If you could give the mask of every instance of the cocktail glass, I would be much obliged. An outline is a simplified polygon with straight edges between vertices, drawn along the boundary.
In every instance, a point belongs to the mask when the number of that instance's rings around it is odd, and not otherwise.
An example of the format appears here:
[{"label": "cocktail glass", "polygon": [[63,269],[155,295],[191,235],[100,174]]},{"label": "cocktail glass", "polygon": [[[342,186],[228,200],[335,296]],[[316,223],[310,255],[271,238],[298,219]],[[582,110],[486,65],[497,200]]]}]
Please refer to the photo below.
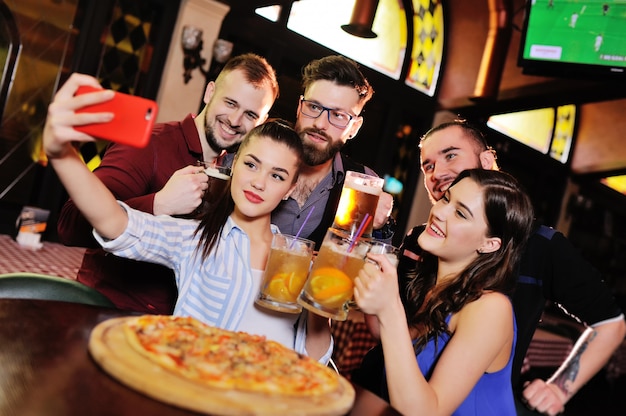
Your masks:
[{"label": "cocktail glass", "polygon": [[301,313],[301,306],[297,303],[297,299],[307,278],[315,245],[313,241],[284,234],[274,234],[269,257],[262,281],[261,287],[255,302],[259,305],[273,310],[290,313]]},{"label": "cocktail glass", "polygon": [[298,303],[304,307],[319,315],[341,321],[347,319],[348,303],[353,297],[353,281],[362,267],[371,243],[371,239],[357,238],[346,231],[329,228],[320,248],[303,289],[298,299]]}]

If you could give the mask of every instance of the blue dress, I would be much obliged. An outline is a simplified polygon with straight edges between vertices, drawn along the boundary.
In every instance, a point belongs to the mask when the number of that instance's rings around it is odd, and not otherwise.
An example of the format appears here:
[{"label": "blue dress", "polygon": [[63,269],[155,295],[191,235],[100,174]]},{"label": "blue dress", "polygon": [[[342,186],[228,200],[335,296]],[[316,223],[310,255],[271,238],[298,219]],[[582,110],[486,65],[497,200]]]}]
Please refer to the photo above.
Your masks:
[{"label": "blue dress", "polygon": [[[484,373],[466,398],[452,415],[457,416],[515,416],[516,412],[511,381],[511,375],[517,332],[516,324],[514,319],[514,339],[510,357],[505,367],[499,371],[491,373]],[[434,338],[429,341],[416,357],[420,369],[425,378],[429,381],[437,361],[450,339],[449,335],[445,334],[440,336],[436,348]],[[445,324],[449,324],[451,316],[447,316]]]},{"label": "blue dress", "polygon": [[[483,374],[468,396],[452,414],[454,416],[515,416],[516,414],[511,378],[513,355],[517,338],[517,326],[514,318],[514,339],[511,351],[511,355],[505,367],[501,370],[496,372]],[[352,373],[352,381],[357,384],[373,392],[388,401],[389,401],[381,344],[379,344],[367,353],[359,368]],[[430,379],[436,363],[451,337],[445,334],[439,337],[436,349],[434,339],[430,340],[419,353],[416,358],[419,367],[426,380]],[[451,316],[447,316],[446,323],[449,324]]]}]

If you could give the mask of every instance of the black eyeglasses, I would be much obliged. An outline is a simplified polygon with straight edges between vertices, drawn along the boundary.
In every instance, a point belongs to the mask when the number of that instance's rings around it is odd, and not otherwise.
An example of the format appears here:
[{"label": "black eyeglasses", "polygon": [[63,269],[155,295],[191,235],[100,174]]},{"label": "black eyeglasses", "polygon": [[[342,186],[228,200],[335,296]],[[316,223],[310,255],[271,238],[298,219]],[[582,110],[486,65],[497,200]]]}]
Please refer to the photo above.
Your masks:
[{"label": "black eyeglasses", "polygon": [[303,96],[300,96],[301,108],[301,112],[304,116],[312,118],[318,118],[325,110],[327,113],[329,123],[338,128],[346,128],[355,116],[343,111],[325,107],[314,101],[305,100]]}]

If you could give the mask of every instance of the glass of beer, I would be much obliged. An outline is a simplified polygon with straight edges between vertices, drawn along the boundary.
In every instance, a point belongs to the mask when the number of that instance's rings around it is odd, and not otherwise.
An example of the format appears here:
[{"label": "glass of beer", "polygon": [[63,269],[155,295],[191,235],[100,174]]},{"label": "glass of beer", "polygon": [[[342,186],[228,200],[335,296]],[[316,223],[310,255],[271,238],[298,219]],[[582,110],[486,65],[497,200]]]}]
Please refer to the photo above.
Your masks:
[{"label": "glass of beer", "polygon": [[[370,248],[368,253],[375,254],[384,254],[385,256],[396,269],[399,262],[399,249],[393,245],[382,242],[383,241],[372,240]],[[373,262],[373,260],[368,260],[369,262]]]},{"label": "glass of beer", "polygon": [[314,262],[303,289],[298,299],[299,304],[317,314],[340,321],[346,320],[349,308],[349,303],[353,295],[353,281],[364,264],[365,257],[369,249],[371,240],[366,238],[358,238],[343,230],[329,228]]},{"label": "glass of beer", "polygon": [[227,183],[228,179],[230,179],[232,172],[231,167],[214,163],[198,162],[204,166],[204,171],[209,177],[208,187],[205,195],[205,199],[213,200],[223,193]]},{"label": "glass of beer", "polygon": [[297,299],[307,278],[315,245],[313,241],[284,234],[274,234],[272,244],[266,268],[263,277],[261,287],[255,302],[259,305],[273,310],[290,313],[301,313],[301,305],[297,304]]},{"label": "glass of beer", "polygon": [[[396,270],[399,262],[399,249],[391,244],[384,243],[384,242],[372,239],[370,242],[370,246],[368,252],[374,254],[384,254],[390,262]],[[360,309],[354,300],[350,300],[348,303],[349,308],[356,310],[361,310]],[[371,263],[378,265],[378,263],[373,260],[366,257],[365,261]]]},{"label": "glass of beer", "polygon": [[[366,214],[368,214],[373,218],[375,214],[378,202],[385,179],[369,175],[352,171],[347,171],[335,217],[334,222],[332,227],[348,231],[351,235],[355,235]],[[362,234],[367,237],[372,235],[373,229],[373,222],[372,220]]]},{"label": "glass of beer", "polygon": [[228,181],[231,176],[231,167],[226,165],[216,164],[215,162],[209,163],[210,162],[197,161],[198,166],[204,167],[204,172],[208,177],[208,187],[199,206],[187,217],[199,219],[203,217],[210,208],[212,203],[218,200],[219,196],[223,194],[226,188]]}]

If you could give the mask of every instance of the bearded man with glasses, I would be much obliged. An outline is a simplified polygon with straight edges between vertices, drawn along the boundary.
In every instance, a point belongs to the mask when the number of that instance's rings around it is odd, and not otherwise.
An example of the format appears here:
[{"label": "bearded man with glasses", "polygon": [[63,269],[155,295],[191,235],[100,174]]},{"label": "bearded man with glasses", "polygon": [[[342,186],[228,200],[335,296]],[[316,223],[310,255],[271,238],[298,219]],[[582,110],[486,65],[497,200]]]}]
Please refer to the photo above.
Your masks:
[{"label": "bearded man with glasses", "polygon": [[[302,225],[313,207],[315,208],[304,226],[301,235],[316,242],[318,248],[328,228],[332,225],[344,180],[345,172],[349,170],[377,176],[373,170],[352,160],[340,152],[344,145],[357,134],[363,123],[362,110],[373,94],[373,89],[354,61],[343,56],[335,55],[312,61],[303,68],[303,95],[301,95],[297,111],[295,127],[303,142],[305,152],[304,157],[305,165],[301,171],[295,191],[277,207],[272,216],[272,223],[276,224],[283,233],[295,235]],[[374,236],[380,239],[390,240],[393,235],[393,221],[390,217],[393,201],[392,196],[383,192],[380,197],[373,223],[374,227]]]},{"label": "bearded man with glasses", "polygon": [[[354,171],[377,176],[373,170],[352,160],[340,152],[344,145],[357,134],[363,123],[362,110],[373,94],[373,89],[354,61],[342,56],[328,56],[308,63],[303,70],[303,94],[300,98],[297,110],[295,128],[304,144],[304,162],[299,175],[294,192],[275,209],[272,215],[272,221],[283,233],[295,235],[304,223],[301,236],[316,242],[318,249],[328,228],[332,225],[343,185],[346,171]],[[361,314],[354,311],[346,322],[334,322],[331,329],[334,340],[333,360],[342,374],[347,375],[360,364],[351,357],[362,357],[376,342],[366,328]],[[382,192],[373,221],[374,237],[391,242],[395,224],[390,215],[394,199],[390,194]],[[310,314],[307,323],[309,334],[327,330],[330,320]]]}]

